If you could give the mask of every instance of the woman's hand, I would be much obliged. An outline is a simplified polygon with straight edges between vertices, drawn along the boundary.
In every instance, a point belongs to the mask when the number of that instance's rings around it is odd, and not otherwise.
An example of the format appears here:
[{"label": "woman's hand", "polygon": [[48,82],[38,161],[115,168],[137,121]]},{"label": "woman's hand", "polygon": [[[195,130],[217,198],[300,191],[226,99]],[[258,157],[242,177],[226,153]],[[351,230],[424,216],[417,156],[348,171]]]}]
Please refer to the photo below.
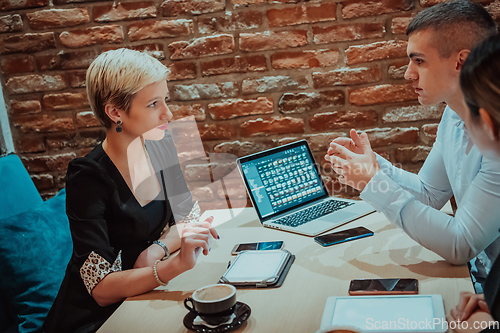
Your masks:
[{"label": "woman's hand", "polygon": [[481,310],[477,310],[469,316],[467,320],[461,320],[454,315],[453,312],[446,316],[446,319],[448,323],[448,327],[452,329],[455,333],[473,333],[480,332],[486,328],[491,324],[494,323],[494,320],[489,313],[485,312]]},{"label": "woman's hand", "polygon": [[464,321],[468,319],[474,311],[480,310],[489,313],[488,307],[484,299],[484,294],[477,294],[463,291],[460,293],[460,297],[458,305],[449,312],[453,317],[458,319]]},{"label": "woman's hand", "polygon": [[181,245],[178,257],[180,261],[180,265],[186,270],[192,269],[194,266],[201,251],[207,256],[211,248],[211,238],[213,237],[218,239],[219,237],[216,231],[212,227],[213,217],[210,217],[203,222],[199,223],[186,223],[181,233]]}]

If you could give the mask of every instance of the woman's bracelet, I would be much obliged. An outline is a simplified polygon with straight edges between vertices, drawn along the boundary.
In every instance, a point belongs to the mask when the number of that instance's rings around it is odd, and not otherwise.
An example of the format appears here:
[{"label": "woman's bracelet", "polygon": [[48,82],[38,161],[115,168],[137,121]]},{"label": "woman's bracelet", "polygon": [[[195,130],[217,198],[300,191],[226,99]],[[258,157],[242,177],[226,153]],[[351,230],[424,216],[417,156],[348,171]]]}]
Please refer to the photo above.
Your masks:
[{"label": "woman's bracelet", "polygon": [[157,282],[160,286],[165,286],[169,283],[162,282],[159,277],[157,271],[157,264],[162,260],[156,260],[153,266],[153,273],[155,278]]}]

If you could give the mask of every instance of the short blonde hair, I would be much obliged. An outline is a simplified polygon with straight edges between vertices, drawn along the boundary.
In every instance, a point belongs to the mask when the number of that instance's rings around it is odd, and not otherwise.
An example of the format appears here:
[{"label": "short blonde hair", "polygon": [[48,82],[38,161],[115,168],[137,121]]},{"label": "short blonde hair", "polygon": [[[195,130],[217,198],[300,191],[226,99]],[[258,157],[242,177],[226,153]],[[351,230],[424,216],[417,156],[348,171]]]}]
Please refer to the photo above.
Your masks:
[{"label": "short blonde hair", "polygon": [[101,54],[95,59],[87,70],[86,79],[86,87],[88,99],[91,107],[95,115],[106,128],[111,128],[112,121],[105,112],[105,106],[109,104],[129,112],[134,95],[142,89],[150,84],[167,79],[168,69],[159,61],[151,56],[141,52],[123,48],[120,49],[107,51]]}]

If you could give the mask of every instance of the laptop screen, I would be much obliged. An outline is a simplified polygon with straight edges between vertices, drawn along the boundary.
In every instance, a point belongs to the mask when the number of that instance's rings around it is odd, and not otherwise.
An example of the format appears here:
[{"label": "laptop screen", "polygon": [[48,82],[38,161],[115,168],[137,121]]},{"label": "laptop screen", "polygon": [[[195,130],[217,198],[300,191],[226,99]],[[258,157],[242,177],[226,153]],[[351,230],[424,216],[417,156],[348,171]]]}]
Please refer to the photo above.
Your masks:
[{"label": "laptop screen", "polygon": [[262,218],[268,217],[321,197],[327,195],[315,166],[314,161],[305,140],[294,143],[240,159],[241,170],[243,174],[253,202]]}]

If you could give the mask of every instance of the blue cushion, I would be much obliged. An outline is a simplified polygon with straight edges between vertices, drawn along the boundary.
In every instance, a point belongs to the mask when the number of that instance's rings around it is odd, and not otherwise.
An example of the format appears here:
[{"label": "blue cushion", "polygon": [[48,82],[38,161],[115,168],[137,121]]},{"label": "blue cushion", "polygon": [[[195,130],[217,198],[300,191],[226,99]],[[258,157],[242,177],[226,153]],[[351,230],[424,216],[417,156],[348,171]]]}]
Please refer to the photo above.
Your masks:
[{"label": "blue cushion", "polygon": [[18,156],[13,154],[0,158],[0,218],[3,218],[26,211],[43,202],[32,180]]},{"label": "blue cushion", "polygon": [[68,219],[65,212],[66,193],[63,188],[56,196],[29,210],[0,220],[0,261],[2,265],[0,272],[0,294],[5,295],[9,308],[9,312],[15,316],[19,332],[37,332],[41,331],[43,323],[54,301],[65,274],[66,267],[72,254],[72,242]]}]

